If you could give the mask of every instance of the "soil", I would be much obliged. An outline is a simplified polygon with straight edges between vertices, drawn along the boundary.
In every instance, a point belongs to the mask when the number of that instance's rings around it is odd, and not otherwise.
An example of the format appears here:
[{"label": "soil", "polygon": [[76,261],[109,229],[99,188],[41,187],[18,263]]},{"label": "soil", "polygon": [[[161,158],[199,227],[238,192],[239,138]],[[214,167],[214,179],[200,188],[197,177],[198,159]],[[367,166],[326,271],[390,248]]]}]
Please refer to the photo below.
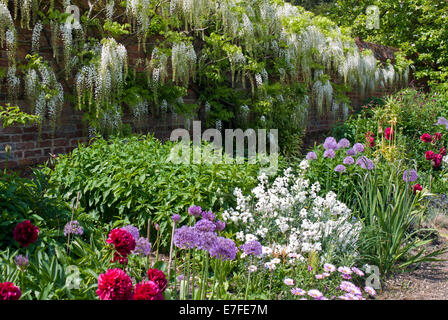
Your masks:
[{"label": "soil", "polygon": [[[411,270],[403,273],[393,275],[390,279],[385,282],[382,292],[376,296],[376,300],[448,300],[448,251],[438,257],[438,258],[446,261],[423,263]],[[439,237],[437,245],[432,245],[432,249],[437,249],[448,246],[448,229],[438,229]]]}]

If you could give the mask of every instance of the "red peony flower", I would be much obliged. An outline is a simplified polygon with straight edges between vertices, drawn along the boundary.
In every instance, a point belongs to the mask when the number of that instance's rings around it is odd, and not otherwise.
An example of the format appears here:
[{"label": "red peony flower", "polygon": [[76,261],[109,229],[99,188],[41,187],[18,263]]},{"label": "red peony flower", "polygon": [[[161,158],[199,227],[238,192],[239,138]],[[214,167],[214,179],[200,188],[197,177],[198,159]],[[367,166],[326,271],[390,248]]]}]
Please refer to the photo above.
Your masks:
[{"label": "red peony flower", "polygon": [[110,269],[104,274],[100,274],[98,281],[98,289],[95,291],[101,300],[131,300],[133,293],[133,287],[132,282],[129,276],[121,269],[116,268],[114,269]]},{"label": "red peony flower", "polygon": [[131,251],[135,249],[136,243],[134,237],[126,230],[121,228],[117,228],[112,230],[109,234],[106,243],[113,244],[115,249],[119,255],[118,256],[115,252],[113,261],[118,261],[119,259],[120,263],[127,261],[119,258],[126,258],[131,252]]},{"label": "red peony flower", "polygon": [[156,282],[150,281],[144,281],[135,285],[135,293],[133,297],[134,300],[164,300],[164,298],[162,294],[162,292]]},{"label": "red peony flower", "polygon": [[149,280],[155,282],[159,287],[162,293],[163,292],[164,292],[167,286],[167,280],[165,275],[161,270],[155,269],[149,269],[147,273],[147,276]]},{"label": "red peony flower", "polygon": [[391,140],[391,138],[392,138],[394,134],[394,130],[393,130],[389,127],[385,129],[385,136],[386,140]]},{"label": "red peony flower", "polygon": [[419,184],[417,184],[413,186],[413,190],[415,194],[417,191],[422,191],[423,189],[421,185]]},{"label": "red peony flower", "polygon": [[421,141],[428,143],[432,141],[432,136],[430,134],[426,133],[424,134],[420,137]]},{"label": "red peony flower", "polygon": [[439,154],[435,154],[432,160],[432,163],[435,168],[436,168],[440,167],[443,159],[443,155]]},{"label": "red peony flower", "polygon": [[366,133],[365,134],[366,144],[373,148],[375,145],[373,134],[374,133],[368,132]]},{"label": "red peony flower", "polygon": [[442,147],[439,152],[442,156],[445,156],[447,153],[447,149],[444,147]]},{"label": "red peony flower", "polygon": [[432,160],[436,154],[431,150],[430,151],[426,151],[425,154],[425,158],[428,160]]},{"label": "red peony flower", "polygon": [[15,240],[20,243],[23,247],[27,247],[29,244],[33,243],[38,239],[39,229],[30,222],[30,220],[26,220],[16,225],[16,226],[13,231],[13,235]]},{"label": "red peony flower", "polygon": [[21,296],[21,290],[12,283],[10,282],[3,282],[5,283],[0,283],[0,300],[19,300]]},{"label": "red peony flower", "polygon": [[435,133],[434,134],[434,140],[437,141],[441,140],[442,137],[441,133],[437,132]]}]

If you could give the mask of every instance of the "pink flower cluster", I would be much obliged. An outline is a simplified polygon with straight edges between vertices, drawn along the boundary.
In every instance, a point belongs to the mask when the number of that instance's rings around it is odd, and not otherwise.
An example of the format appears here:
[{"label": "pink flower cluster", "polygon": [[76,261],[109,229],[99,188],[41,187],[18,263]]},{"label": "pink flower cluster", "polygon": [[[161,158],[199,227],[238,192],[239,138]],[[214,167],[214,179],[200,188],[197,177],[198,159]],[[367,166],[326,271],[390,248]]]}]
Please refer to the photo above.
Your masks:
[{"label": "pink flower cluster", "polygon": [[136,284],[134,289],[131,278],[122,270],[117,268],[110,269],[105,273],[100,275],[98,279],[98,289],[95,291],[101,300],[164,300],[163,293],[165,291],[167,284],[167,280],[163,272],[157,269],[149,269],[147,273],[147,278],[141,282]]}]

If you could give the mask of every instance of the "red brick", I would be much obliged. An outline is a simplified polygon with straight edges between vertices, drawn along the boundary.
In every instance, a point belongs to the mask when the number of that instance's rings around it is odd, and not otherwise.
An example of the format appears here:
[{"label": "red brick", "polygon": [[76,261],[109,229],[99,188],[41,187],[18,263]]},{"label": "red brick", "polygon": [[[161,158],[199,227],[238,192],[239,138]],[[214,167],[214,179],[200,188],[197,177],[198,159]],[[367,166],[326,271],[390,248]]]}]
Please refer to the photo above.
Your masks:
[{"label": "red brick", "polygon": [[43,147],[41,148],[47,147],[51,147],[52,145],[52,140],[46,140],[42,141],[38,141],[37,143],[37,147]]},{"label": "red brick", "polygon": [[16,134],[24,133],[23,132],[23,128],[21,127],[6,127],[8,128],[3,128],[3,133]]},{"label": "red brick", "polygon": [[31,141],[36,140],[38,139],[38,135],[36,134],[23,134],[22,137],[22,141]]},{"label": "red brick", "polygon": [[[19,163],[17,161],[13,161],[9,160],[7,163],[7,169],[10,169],[19,167]],[[5,167],[6,163],[6,161],[0,161],[0,168],[2,171]]]},{"label": "red brick", "polygon": [[38,127],[34,126],[35,127],[24,127],[23,130],[24,133],[38,133]]},{"label": "red brick", "polygon": [[61,146],[65,146],[69,144],[68,143],[67,139],[55,139],[53,142],[53,146],[57,147]]},{"label": "red brick", "polygon": [[36,147],[36,143],[32,141],[29,142],[19,143],[16,145],[16,150],[25,150],[34,149]]},{"label": "red brick", "polygon": [[37,149],[35,150],[25,151],[24,153],[24,157],[27,158],[33,158],[38,156],[42,156],[42,149]]},{"label": "red brick", "polygon": [[4,134],[0,135],[0,143],[5,142],[10,142],[11,140],[11,136],[7,135],[2,135]]},{"label": "red brick", "polygon": [[55,154],[65,153],[65,148],[54,148],[52,153]]},{"label": "red brick", "polygon": [[36,159],[28,158],[23,159],[18,161],[18,166],[21,167],[28,166],[32,165],[36,163]]}]

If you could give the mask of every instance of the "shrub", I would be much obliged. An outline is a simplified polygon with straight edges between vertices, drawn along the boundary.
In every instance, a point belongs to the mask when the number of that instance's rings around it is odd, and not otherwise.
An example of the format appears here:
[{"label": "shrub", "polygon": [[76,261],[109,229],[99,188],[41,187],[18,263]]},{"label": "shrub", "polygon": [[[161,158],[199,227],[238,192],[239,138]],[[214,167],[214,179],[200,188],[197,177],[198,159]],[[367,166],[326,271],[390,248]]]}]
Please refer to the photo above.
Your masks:
[{"label": "shrub", "polygon": [[149,220],[160,225],[160,232],[163,236],[163,243],[166,244],[169,233],[167,222],[173,213],[185,213],[190,205],[196,204],[209,209],[216,209],[227,203],[232,202],[232,191],[236,186],[248,191],[256,182],[256,177],[261,166],[260,161],[254,164],[244,163],[239,164],[233,161],[229,164],[178,164],[168,161],[174,147],[180,145],[170,142],[162,143],[151,136],[135,137],[127,138],[114,138],[109,141],[101,139],[95,141],[89,146],[80,146],[71,153],[60,157],[53,170],[47,168],[54,186],[53,193],[62,195],[64,199],[71,200],[80,192],[80,204],[89,214],[98,219],[110,220],[115,216],[127,217],[137,225],[142,226]]}]

